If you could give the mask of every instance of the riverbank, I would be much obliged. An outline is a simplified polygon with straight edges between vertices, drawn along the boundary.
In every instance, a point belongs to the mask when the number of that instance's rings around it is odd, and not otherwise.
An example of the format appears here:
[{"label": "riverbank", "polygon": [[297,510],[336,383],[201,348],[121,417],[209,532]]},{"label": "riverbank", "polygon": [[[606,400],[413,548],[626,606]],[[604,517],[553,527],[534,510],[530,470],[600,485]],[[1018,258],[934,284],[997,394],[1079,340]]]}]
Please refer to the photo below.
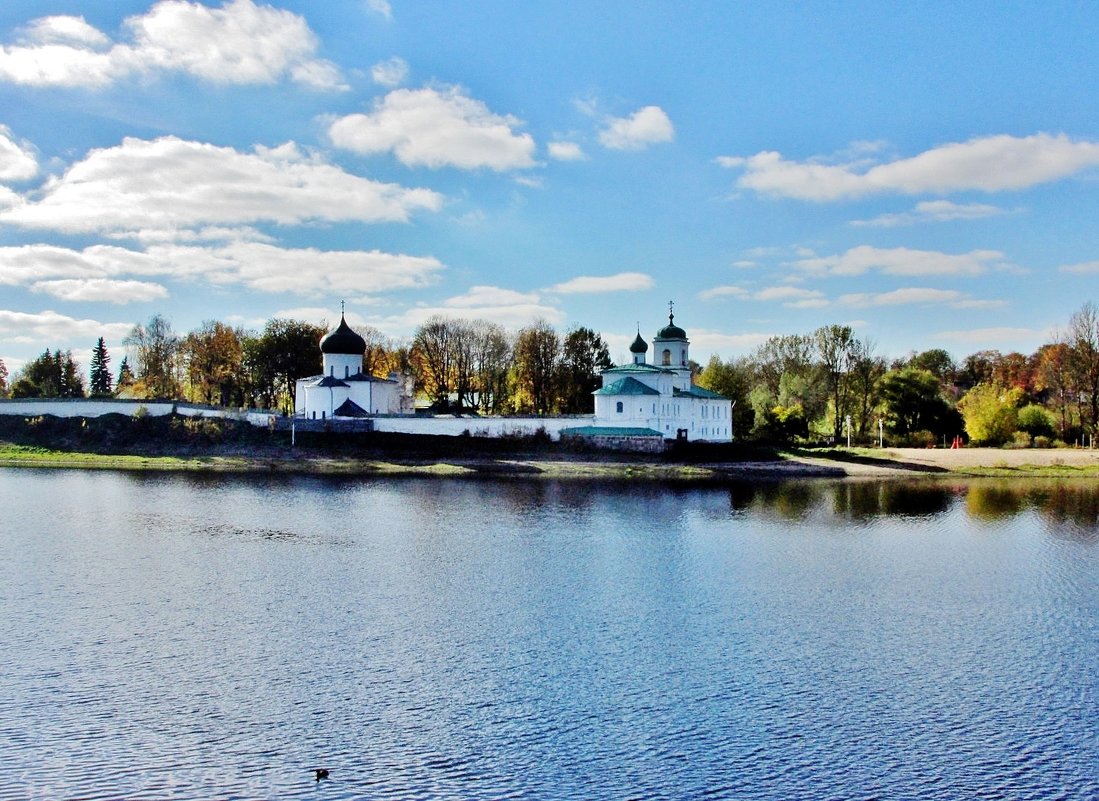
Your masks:
[{"label": "riverbank", "polygon": [[191,447],[140,454],[111,454],[56,450],[44,447],[2,443],[0,447],[0,466],[83,469],[330,475],[543,478],[574,480],[644,480],[706,483],[755,477],[769,479],[824,478],[900,478],[943,476],[1077,478],[1099,478],[1099,450],[900,449],[804,450],[771,453],[769,458],[755,453],[753,460],[694,463],[647,459],[621,454],[528,454],[434,458],[427,456],[325,454],[312,449],[281,447],[226,449],[211,447],[209,453],[198,453]]}]

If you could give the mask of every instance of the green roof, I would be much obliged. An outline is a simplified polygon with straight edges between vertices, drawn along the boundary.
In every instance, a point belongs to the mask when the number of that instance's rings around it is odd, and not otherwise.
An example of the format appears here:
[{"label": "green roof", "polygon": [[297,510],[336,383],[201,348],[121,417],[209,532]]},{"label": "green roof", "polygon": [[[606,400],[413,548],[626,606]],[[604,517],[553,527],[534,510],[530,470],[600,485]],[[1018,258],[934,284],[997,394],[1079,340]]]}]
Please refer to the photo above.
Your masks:
[{"label": "green roof", "polygon": [[597,436],[612,437],[665,437],[662,433],[651,428],[639,427],[588,426],[563,429],[559,432],[561,436],[593,437]]},{"label": "green roof", "polygon": [[603,374],[612,373],[666,373],[672,371],[649,364],[626,364],[628,365],[615,366],[602,371]]},{"label": "green roof", "polygon": [[674,393],[677,396],[688,396],[706,399],[729,400],[726,396],[698,386],[693,386],[687,390],[675,390]]},{"label": "green roof", "polygon": [[593,394],[604,395],[657,395],[661,394],[656,390],[631,377],[626,377],[614,382],[595,391]]}]

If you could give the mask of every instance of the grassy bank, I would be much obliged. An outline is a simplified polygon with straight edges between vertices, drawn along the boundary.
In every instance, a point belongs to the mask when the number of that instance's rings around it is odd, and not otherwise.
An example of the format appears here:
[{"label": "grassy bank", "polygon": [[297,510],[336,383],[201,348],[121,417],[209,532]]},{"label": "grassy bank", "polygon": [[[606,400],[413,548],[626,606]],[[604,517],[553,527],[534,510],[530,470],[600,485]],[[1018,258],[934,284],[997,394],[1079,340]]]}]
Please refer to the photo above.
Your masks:
[{"label": "grassy bank", "polygon": [[1099,478],[1099,452],[1064,450],[1004,451],[992,449],[795,449],[780,451],[737,444],[725,445],[690,443],[660,455],[614,453],[550,441],[544,437],[501,439],[386,434],[308,435],[291,448],[288,435],[237,422],[206,418],[106,416],[86,419],[0,417],[0,466],[127,470],[355,475],[536,478],[718,483],[747,478],[790,479],[813,477],[894,477]]}]

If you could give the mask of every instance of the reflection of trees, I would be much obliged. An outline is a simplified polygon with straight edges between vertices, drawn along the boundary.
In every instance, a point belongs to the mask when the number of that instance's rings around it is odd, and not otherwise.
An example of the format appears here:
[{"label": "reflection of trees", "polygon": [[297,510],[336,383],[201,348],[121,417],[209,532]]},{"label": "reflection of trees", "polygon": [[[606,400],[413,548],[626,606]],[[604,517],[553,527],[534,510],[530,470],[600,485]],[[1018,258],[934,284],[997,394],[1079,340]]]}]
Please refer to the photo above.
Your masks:
[{"label": "reflection of trees", "polygon": [[949,508],[953,494],[952,489],[945,485],[921,483],[887,482],[840,483],[835,489],[833,497],[833,508],[837,514],[857,520],[880,516],[930,516],[944,512]]},{"label": "reflection of trees", "polygon": [[983,520],[999,520],[1016,516],[1027,507],[1027,491],[1002,484],[973,484],[968,489],[965,499],[966,512],[970,517]]},{"label": "reflection of trees", "polygon": [[768,512],[786,520],[798,520],[804,518],[813,509],[822,505],[825,498],[825,485],[820,482],[785,482],[738,483],[730,489],[730,506],[735,511],[759,510]]}]

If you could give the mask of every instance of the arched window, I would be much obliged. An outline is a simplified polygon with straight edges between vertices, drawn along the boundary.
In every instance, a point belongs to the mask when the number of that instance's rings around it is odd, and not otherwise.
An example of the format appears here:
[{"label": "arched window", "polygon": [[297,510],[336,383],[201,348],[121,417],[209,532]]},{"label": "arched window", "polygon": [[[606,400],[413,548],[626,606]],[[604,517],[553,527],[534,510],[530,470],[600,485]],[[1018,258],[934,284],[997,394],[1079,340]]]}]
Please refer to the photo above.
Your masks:
[{"label": "arched window", "polygon": [[662,354],[662,366],[670,366],[671,362],[671,352],[669,349],[665,349]]},{"label": "arched window", "polygon": [[622,413],[623,411],[623,402],[617,402],[616,405],[616,412],[618,413]]}]

